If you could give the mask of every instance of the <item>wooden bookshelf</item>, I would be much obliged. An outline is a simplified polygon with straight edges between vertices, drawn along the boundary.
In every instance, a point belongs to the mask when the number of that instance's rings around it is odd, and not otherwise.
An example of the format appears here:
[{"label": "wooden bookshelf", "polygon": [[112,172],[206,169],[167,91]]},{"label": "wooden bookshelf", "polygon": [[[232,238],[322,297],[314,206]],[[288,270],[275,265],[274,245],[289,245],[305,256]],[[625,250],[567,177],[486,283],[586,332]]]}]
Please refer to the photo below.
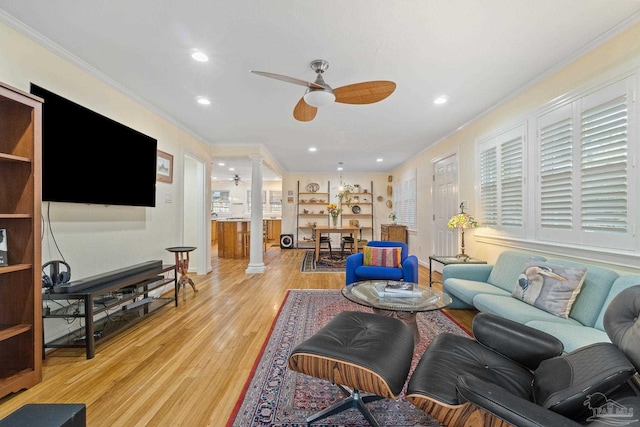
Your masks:
[{"label": "wooden bookshelf", "polygon": [[6,229],[7,256],[8,266],[0,266],[0,397],[31,387],[41,381],[42,343],[41,246],[41,127],[42,99],[0,83],[0,229]]}]

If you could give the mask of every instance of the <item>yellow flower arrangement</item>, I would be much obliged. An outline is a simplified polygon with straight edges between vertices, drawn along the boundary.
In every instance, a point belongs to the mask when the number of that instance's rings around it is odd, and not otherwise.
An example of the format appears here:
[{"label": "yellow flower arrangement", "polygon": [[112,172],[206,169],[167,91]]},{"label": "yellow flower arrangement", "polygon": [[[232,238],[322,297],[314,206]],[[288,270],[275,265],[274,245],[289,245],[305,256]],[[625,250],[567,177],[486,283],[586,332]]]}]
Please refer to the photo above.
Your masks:
[{"label": "yellow flower arrangement", "polygon": [[334,218],[338,217],[339,215],[342,211],[342,209],[338,208],[338,205],[333,203],[327,205],[327,209],[331,216]]}]

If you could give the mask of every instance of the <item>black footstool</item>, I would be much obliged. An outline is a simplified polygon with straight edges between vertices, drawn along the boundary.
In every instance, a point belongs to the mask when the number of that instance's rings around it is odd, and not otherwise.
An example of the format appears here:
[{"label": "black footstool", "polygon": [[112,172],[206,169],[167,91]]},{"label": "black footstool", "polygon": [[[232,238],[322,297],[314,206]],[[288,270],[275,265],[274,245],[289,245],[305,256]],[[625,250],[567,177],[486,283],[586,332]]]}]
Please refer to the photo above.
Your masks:
[{"label": "black footstool", "polygon": [[351,408],[357,408],[372,426],[378,427],[379,425],[364,403],[386,398],[396,399],[402,390],[408,375],[413,355],[414,345],[413,331],[410,326],[395,318],[364,312],[342,312],[337,315],[315,334],[297,346],[290,355],[288,365],[291,370],[330,381],[338,386],[347,398],[305,420],[309,424]]},{"label": "black footstool", "polygon": [[4,418],[0,420],[0,427],[86,427],[86,408],[85,404],[42,404],[26,404]]}]

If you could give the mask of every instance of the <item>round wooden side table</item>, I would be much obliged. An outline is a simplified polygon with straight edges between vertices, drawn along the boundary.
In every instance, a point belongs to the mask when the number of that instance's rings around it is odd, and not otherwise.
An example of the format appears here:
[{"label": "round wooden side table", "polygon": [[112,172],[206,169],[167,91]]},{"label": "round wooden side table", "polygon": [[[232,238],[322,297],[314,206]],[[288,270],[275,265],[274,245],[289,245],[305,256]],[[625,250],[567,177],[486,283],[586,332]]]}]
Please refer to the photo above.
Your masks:
[{"label": "round wooden side table", "polygon": [[166,250],[175,254],[176,272],[180,272],[180,277],[178,280],[178,286],[177,291],[179,292],[181,284],[183,288],[183,300],[186,300],[186,283],[190,284],[194,292],[198,292],[198,291],[192,279],[188,277],[189,259],[189,253],[198,248],[189,246],[178,246],[166,248]]}]

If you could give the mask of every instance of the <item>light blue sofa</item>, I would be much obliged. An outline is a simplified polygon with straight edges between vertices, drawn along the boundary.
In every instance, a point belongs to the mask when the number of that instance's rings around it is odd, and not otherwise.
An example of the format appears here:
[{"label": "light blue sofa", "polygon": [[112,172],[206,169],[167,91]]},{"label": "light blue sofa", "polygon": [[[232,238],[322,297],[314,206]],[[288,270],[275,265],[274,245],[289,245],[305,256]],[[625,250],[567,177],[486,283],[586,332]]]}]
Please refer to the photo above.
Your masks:
[{"label": "light blue sofa", "polygon": [[[626,288],[640,284],[640,275],[621,275],[610,269],[558,259],[545,258],[522,252],[504,251],[498,258],[495,264],[455,264],[445,266],[443,270],[443,290],[453,298],[452,308],[475,308],[480,311],[493,313],[554,335],[562,341],[566,352],[596,342],[610,342],[603,326],[604,311],[613,297]],[[568,318],[559,317],[510,296],[525,265],[531,258],[559,265],[588,267],[584,284],[571,310]]]}]

